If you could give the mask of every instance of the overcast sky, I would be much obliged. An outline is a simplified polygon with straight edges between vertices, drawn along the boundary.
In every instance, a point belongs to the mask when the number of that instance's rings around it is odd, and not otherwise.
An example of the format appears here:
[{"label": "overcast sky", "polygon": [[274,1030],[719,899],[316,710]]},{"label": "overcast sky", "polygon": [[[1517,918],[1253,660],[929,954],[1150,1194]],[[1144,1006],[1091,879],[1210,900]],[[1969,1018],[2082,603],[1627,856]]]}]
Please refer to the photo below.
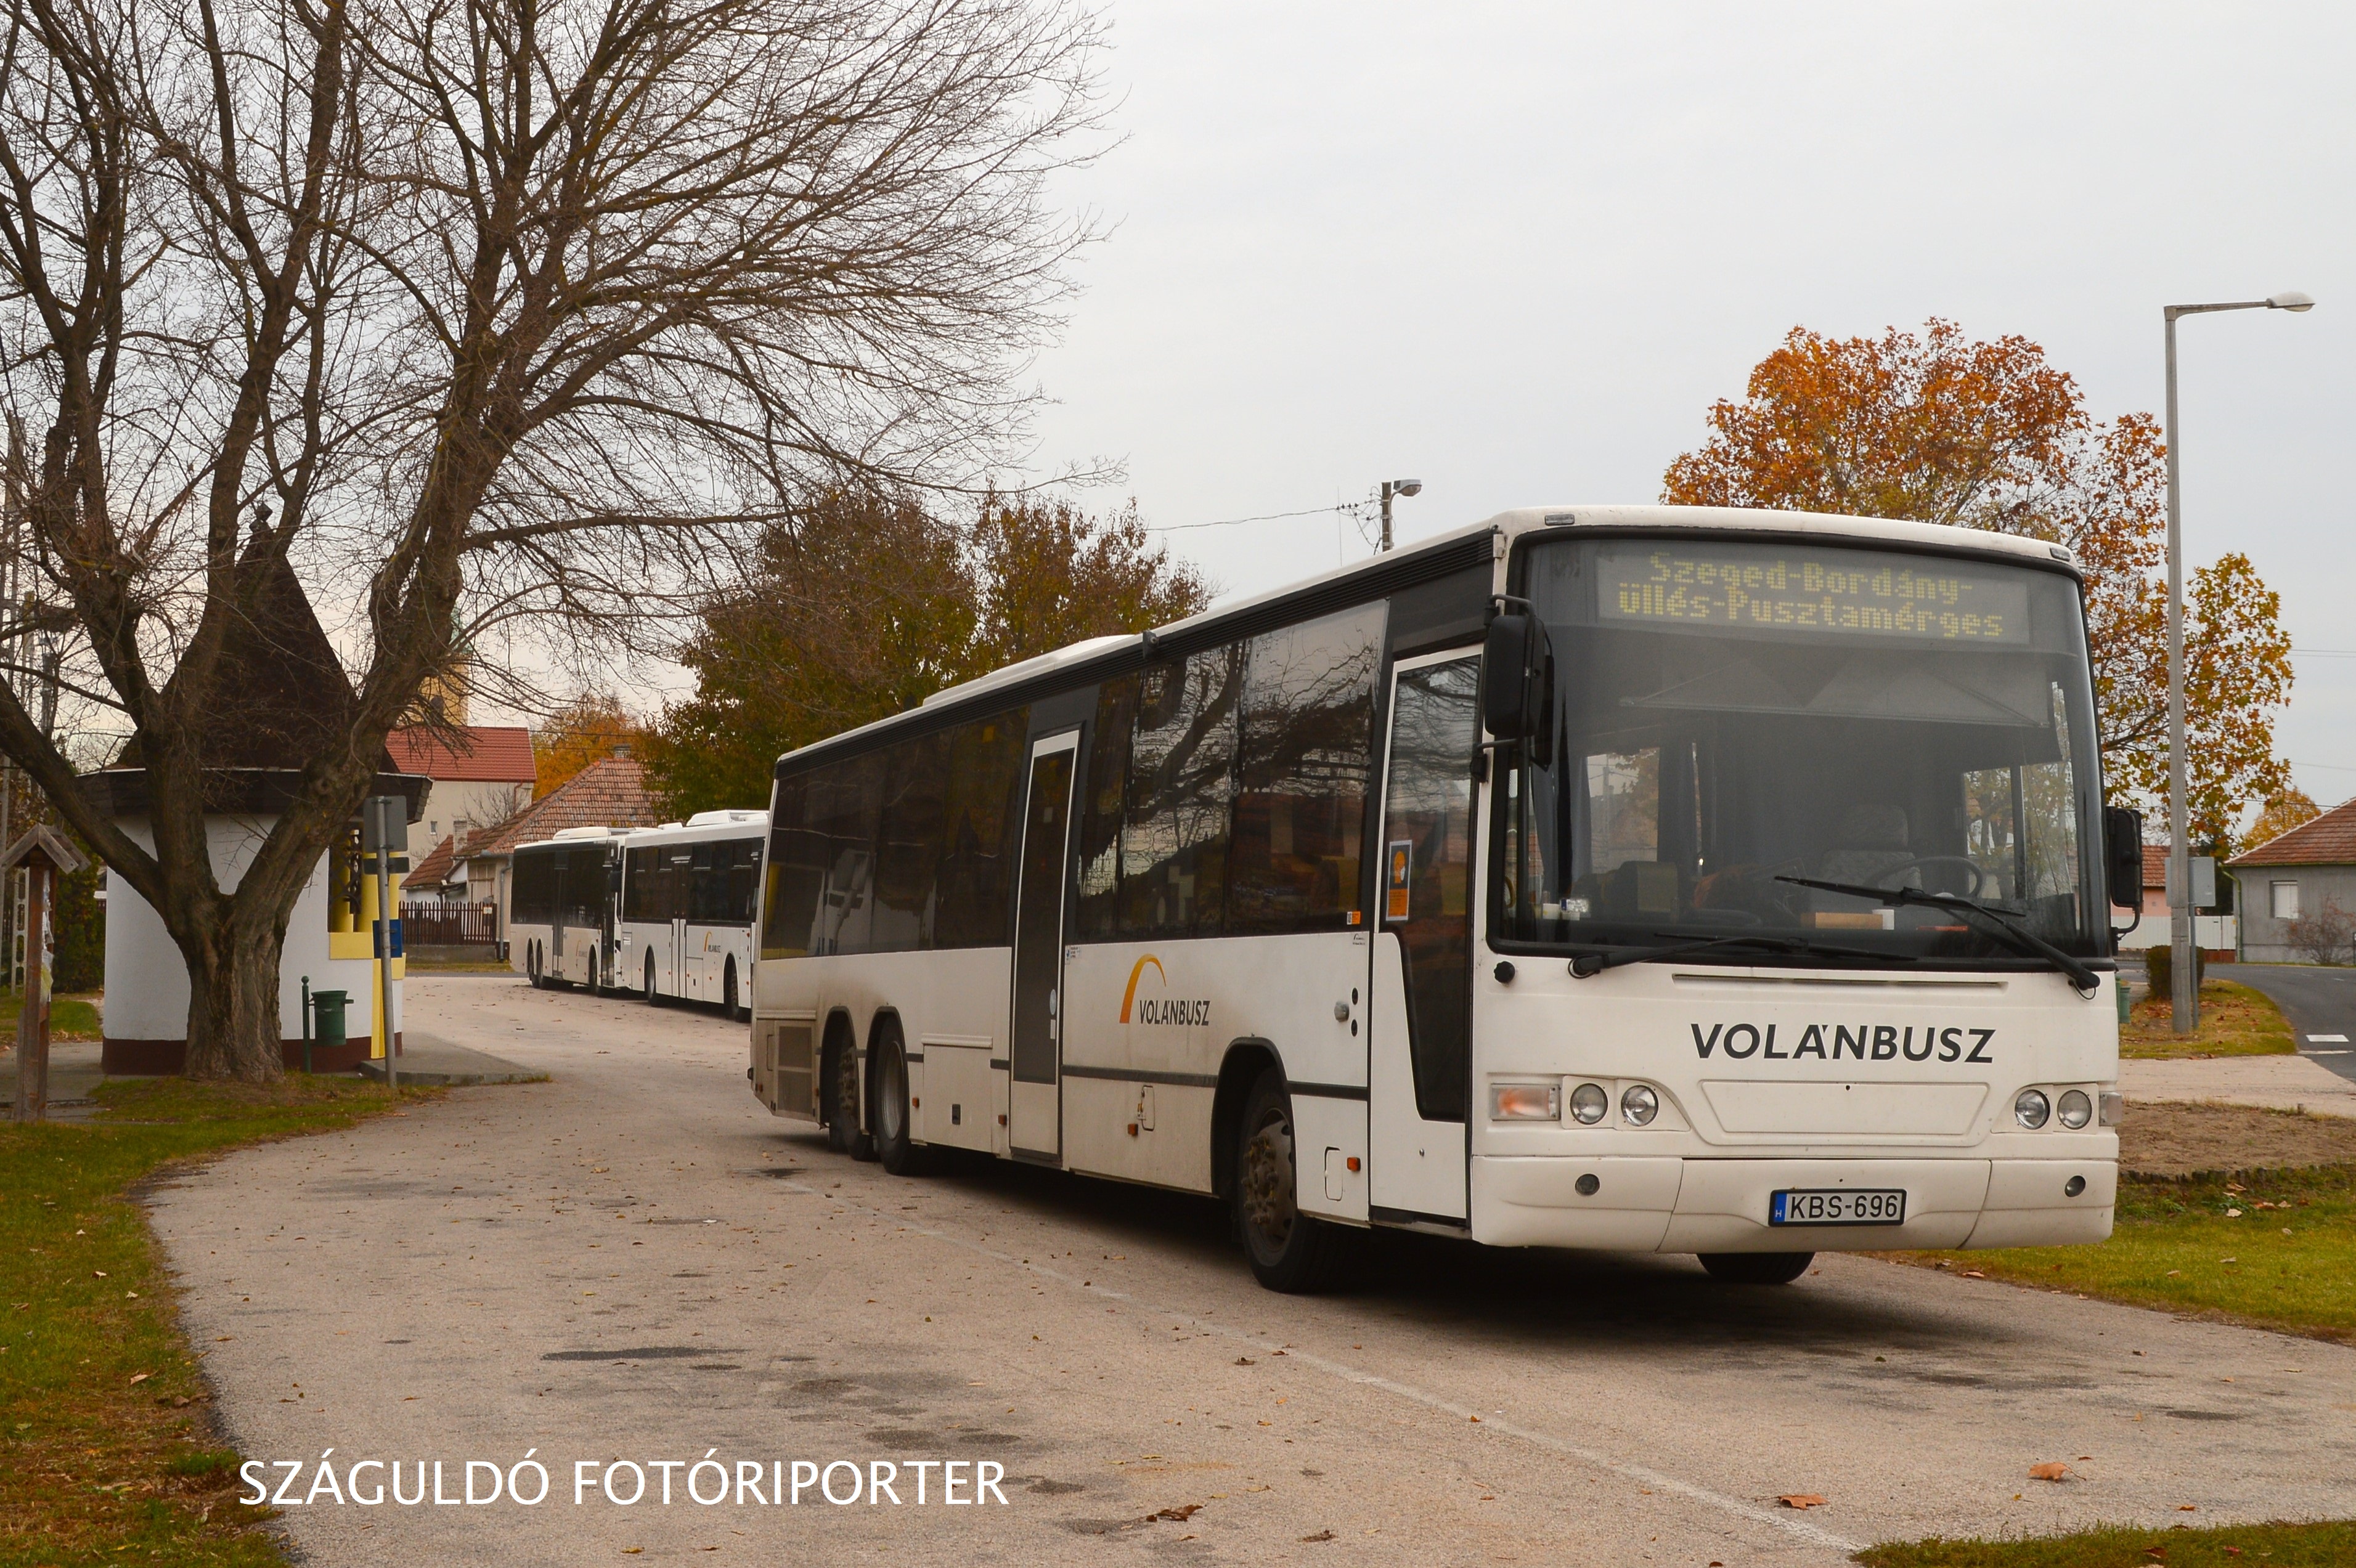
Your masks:
[{"label": "overcast sky", "polygon": [[[2351,498],[2328,480],[2355,403],[2356,12],[2348,7],[1735,5],[1294,5],[1112,0],[1107,80],[1123,144],[1063,188],[1115,227],[1087,256],[1065,342],[1042,359],[1041,470],[1099,455],[1120,460],[1150,524],[1164,527],[1331,506],[1392,476],[1427,483],[1397,514],[1408,539],[1532,504],[1655,500],[1665,463],[1704,438],[1703,413],[1795,324],[1845,336],[1945,315],[1976,336],[2026,334],[2079,379],[2097,417],[2162,405],[2161,304],[2307,290],[2319,308],[2201,318],[2182,327],[2182,444],[2189,558],[2244,549],[2276,590],[2302,660],[2277,745],[2326,805],[2356,795],[2356,618]],[[1365,552],[1356,534],[1330,515],[1162,536],[1232,593],[1269,588]]]}]

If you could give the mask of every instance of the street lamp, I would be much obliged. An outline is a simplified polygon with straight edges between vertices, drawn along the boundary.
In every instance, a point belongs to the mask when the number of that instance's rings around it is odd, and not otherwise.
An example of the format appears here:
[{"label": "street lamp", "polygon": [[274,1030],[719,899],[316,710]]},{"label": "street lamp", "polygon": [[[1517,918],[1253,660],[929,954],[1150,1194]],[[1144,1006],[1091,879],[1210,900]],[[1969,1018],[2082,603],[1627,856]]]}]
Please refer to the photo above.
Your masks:
[{"label": "street lamp", "polygon": [[1394,496],[1412,497],[1423,488],[1421,481],[1415,479],[1384,481],[1380,487],[1381,518],[1380,550],[1387,553],[1393,547],[1392,503]]},{"label": "street lamp", "polygon": [[2169,752],[2169,806],[2170,838],[2168,865],[2170,918],[2172,1029],[2179,1035],[2194,1033],[2198,1026],[2198,998],[2194,967],[2185,741],[2185,687],[2178,420],[2177,322],[2181,315],[2259,308],[2301,313],[2313,309],[2314,302],[2307,293],[2284,291],[2262,300],[2164,306],[2166,344],[2167,558],[2169,599],[2167,629],[2169,663],[2168,724]]}]

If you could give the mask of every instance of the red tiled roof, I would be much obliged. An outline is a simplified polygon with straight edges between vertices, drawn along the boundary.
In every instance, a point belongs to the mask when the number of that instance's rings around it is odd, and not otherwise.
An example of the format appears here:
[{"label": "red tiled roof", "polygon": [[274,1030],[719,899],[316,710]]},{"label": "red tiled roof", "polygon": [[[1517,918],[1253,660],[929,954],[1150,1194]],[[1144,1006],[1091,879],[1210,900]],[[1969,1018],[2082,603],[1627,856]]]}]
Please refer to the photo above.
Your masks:
[{"label": "red tiled roof", "polygon": [[455,745],[425,726],[397,729],[387,734],[387,746],[399,772],[455,782],[534,783],[536,766],[528,729],[518,726],[471,726],[459,729]]},{"label": "red tiled roof", "polygon": [[2255,847],[2227,863],[2231,868],[2274,866],[2356,865],[2356,800],[2351,800],[2325,812],[2304,824]]},{"label": "red tiled roof", "polygon": [[404,880],[403,886],[437,886],[444,882],[455,862],[455,836],[446,836],[422,859],[415,863]]},{"label": "red tiled roof", "polygon": [[594,826],[650,827],[663,820],[644,782],[642,763],[631,757],[604,757],[590,764],[571,780],[495,828],[487,842],[469,843],[470,854],[507,855],[520,844],[544,839],[565,828]]},{"label": "red tiled roof", "polygon": [[2145,889],[2158,889],[2166,887],[2166,866],[2169,847],[2166,845],[2145,844],[2142,848],[2143,862],[2142,884]]}]

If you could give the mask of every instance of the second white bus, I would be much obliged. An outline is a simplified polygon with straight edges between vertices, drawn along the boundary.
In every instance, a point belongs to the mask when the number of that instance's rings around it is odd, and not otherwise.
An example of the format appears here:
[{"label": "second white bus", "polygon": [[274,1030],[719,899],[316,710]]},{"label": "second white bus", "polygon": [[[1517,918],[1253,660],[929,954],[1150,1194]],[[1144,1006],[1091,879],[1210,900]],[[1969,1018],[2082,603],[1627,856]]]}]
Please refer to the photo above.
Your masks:
[{"label": "second white bus", "polygon": [[621,841],[622,875],[612,982],[617,987],[636,987],[649,1003],[669,999],[717,1003],[731,1018],[744,1016],[752,970],[753,935],[767,813],[757,810],[713,810],[696,814],[686,822],[631,833]]}]

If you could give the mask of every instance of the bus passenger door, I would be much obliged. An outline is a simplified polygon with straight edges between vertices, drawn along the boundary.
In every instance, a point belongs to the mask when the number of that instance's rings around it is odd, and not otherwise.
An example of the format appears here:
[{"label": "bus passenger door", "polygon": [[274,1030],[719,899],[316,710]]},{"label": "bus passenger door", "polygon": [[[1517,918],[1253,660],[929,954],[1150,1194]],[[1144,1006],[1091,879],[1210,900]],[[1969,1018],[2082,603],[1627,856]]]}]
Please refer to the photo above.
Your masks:
[{"label": "bus passenger door", "polygon": [[1376,1220],[1463,1221],[1466,1218],[1471,1063],[1473,823],[1479,656],[1458,652],[1400,663],[1394,675],[1380,841],[1382,859],[1369,1021],[1369,1202]]},{"label": "bus passenger door", "polygon": [[1053,1159],[1060,1157],[1060,1069],[1063,931],[1078,735],[1076,731],[1035,742],[1032,752],[1016,900],[1010,1047],[1009,1144],[1015,1155]]}]

